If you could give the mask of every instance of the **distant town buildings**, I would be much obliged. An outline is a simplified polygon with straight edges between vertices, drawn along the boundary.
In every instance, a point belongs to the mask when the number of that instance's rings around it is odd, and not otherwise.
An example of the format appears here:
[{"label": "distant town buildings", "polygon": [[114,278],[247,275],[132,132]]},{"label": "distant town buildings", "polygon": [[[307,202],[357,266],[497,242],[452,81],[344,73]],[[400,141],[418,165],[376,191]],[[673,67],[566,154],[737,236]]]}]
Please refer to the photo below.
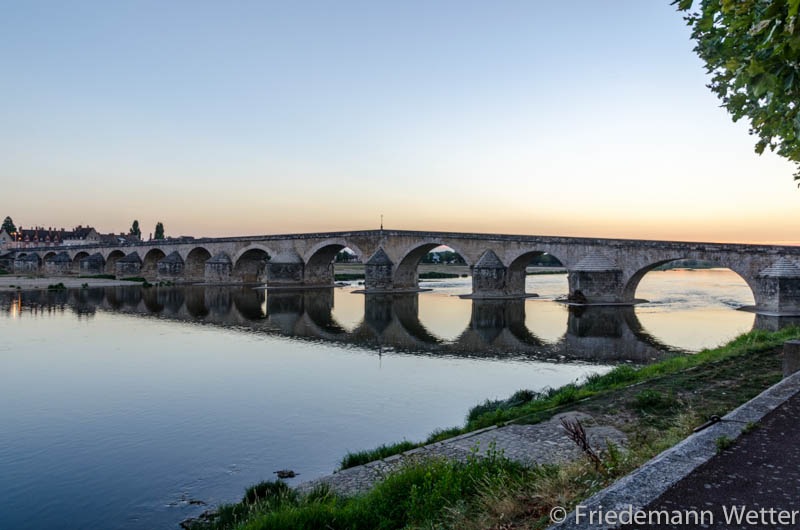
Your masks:
[{"label": "distant town buildings", "polygon": [[86,227],[79,225],[71,230],[59,229],[51,227],[40,227],[28,228],[18,227],[15,232],[9,233],[4,229],[0,230],[0,250],[19,248],[58,246],[71,246],[104,243],[105,244],[125,244],[139,241],[138,237],[126,233],[112,234],[99,234],[94,227]]}]

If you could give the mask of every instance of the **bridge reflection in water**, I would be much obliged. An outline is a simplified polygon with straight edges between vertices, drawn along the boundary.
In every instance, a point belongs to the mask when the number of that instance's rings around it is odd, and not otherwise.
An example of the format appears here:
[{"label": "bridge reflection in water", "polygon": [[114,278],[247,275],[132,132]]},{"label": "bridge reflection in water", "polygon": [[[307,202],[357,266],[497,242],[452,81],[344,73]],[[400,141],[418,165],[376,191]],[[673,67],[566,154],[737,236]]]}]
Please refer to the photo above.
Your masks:
[{"label": "bridge reflection in water", "polygon": [[[19,312],[20,308],[36,312],[73,311],[82,316],[89,316],[99,311],[159,317],[163,319],[206,324],[308,340],[318,340],[384,351],[506,358],[522,357],[608,363],[613,362],[645,363],[682,351],[657,339],[645,331],[631,306],[590,306],[568,307],[564,333],[556,341],[541,339],[526,324],[526,304],[554,303],[519,299],[495,300],[458,300],[459,304],[471,304],[471,314],[465,329],[449,340],[436,335],[420,318],[419,301],[420,294],[370,294],[363,297],[363,316],[351,327],[338,322],[334,309],[334,289],[269,291],[244,287],[206,286],[152,287],[122,286],[63,291],[28,291],[2,294],[4,311]],[[761,329],[775,330],[786,325],[797,324],[800,318],[757,315],[754,326]]]}]

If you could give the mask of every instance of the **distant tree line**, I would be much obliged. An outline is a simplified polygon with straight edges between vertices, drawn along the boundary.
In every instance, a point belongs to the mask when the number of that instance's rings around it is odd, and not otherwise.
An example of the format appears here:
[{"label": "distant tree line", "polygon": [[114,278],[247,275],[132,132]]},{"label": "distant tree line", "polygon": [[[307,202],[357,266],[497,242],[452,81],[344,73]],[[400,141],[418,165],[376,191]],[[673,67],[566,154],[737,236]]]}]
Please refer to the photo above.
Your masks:
[{"label": "distant tree line", "polygon": [[455,264],[462,265],[466,264],[465,260],[457,253],[453,251],[440,251],[438,252],[430,252],[422,259],[422,263],[431,264]]},{"label": "distant tree line", "polygon": [[[156,225],[155,228],[154,234],[151,238],[158,240],[165,239],[165,232],[163,223],[159,221]],[[129,231],[129,235],[142,239],[140,226],[138,220],[134,220]]]},{"label": "distant tree line", "polygon": [[337,253],[335,260],[336,263],[347,263],[355,261],[359,261],[358,260],[357,256],[353,253],[347,250],[342,250]]},{"label": "distant tree line", "polygon": [[667,263],[655,268],[654,270],[688,269],[708,269],[721,267],[712,261],[689,259],[684,260],[678,260]]}]

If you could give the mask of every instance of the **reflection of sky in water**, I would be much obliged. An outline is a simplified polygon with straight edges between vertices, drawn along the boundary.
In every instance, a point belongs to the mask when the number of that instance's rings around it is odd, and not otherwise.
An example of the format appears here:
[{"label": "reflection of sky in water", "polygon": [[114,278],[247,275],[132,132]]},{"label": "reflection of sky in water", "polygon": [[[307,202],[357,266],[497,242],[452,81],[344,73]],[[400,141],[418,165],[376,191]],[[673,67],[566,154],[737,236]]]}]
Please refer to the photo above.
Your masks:
[{"label": "reflection of sky in water", "polygon": [[[715,346],[753,328],[754,317],[752,313],[731,310],[742,306],[753,305],[754,301],[750,289],[741,277],[727,269],[704,270],[683,270],[653,271],[647,274],[639,284],[636,294],[637,298],[646,299],[648,303],[636,305],[635,313],[645,331],[666,345],[680,349],[692,351]],[[566,328],[568,312],[562,304],[544,302],[566,296],[568,290],[566,274],[554,275],[528,275],[526,282],[526,292],[539,294],[539,298],[529,299],[525,305],[525,325],[533,334],[547,342],[557,342],[563,335]],[[420,295],[420,320],[430,329],[442,329],[447,331],[438,336],[448,339],[457,335],[459,318],[448,318],[463,305],[465,314],[469,314],[469,302],[452,298],[449,311],[444,310],[445,302],[438,300],[433,304],[431,295]],[[471,278],[424,282],[423,287],[435,288],[437,294],[467,294],[471,292]]]},{"label": "reflection of sky in water", "polygon": [[[273,477],[272,470],[292,467],[304,480],[332,470],[345,452],[405,438],[419,440],[436,428],[461,424],[468,407],[484,399],[507,396],[518,389],[561,385],[608,366],[571,361],[543,362],[536,357],[459,355],[456,350],[378,354],[368,343],[338,343],[329,339],[297,340],[283,335],[289,329],[368,335],[382,328],[386,334],[421,336],[416,325],[449,344],[466,341],[480,349],[486,339],[508,344],[527,339],[542,342],[545,348],[582,348],[588,355],[632,343],[648,356],[653,343],[688,349],[713,346],[753,326],[753,314],[730,309],[753,302],[745,283],[729,270],[651,272],[641,282],[636,296],[652,301],[628,311],[573,311],[551,299],[567,294],[565,275],[528,276],[528,291],[542,295],[521,304],[501,304],[499,313],[451,295],[470,292],[469,278],[425,283],[437,291],[419,295],[417,312],[412,304],[376,305],[348,289],[335,289],[327,305],[285,295],[279,309],[247,290],[244,301],[220,294],[220,304],[202,310],[202,320],[215,325],[195,325],[184,315],[184,298],[166,298],[148,307],[161,308],[157,318],[138,300],[127,315],[90,302],[20,307],[16,295],[5,296],[0,326],[0,528],[24,529],[63,526],[65,520],[73,527],[136,528],[166,527],[204,508],[185,504],[192,497],[213,503],[237,499],[245,485]],[[245,310],[250,299],[257,301],[252,315],[233,326],[218,323]],[[374,309],[371,327],[365,323],[365,307]]]},{"label": "reflection of sky in water", "polygon": [[734,272],[727,269],[711,269],[707,270],[685,270],[653,271],[644,276],[638,287],[636,296],[649,301],[636,307],[636,314],[642,325],[650,334],[669,344],[690,350],[697,350],[707,347],[714,347],[752,328],[755,317],[753,313],[730,310],[740,307],[754,304],[752,293],[744,280]]},{"label": "reflection of sky in water", "polygon": [[[359,346],[318,341],[299,341],[287,337],[169,320],[165,308],[157,318],[81,307],[89,313],[77,315],[71,305],[19,309],[11,302],[0,318],[3,349],[0,359],[0,528],[163,528],[206,508],[186,504],[193,497],[210,503],[237,500],[246,485],[274,477],[273,470],[292,468],[305,480],[332,471],[345,452],[403,439],[421,440],[436,428],[462,424],[468,408],[486,398],[505,397],[519,388],[559,386],[607,367],[575,363],[552,363],[529,360],[377,353]],[[353,322],[365,298],[339,289],[333,302],[341,322]],[[469,322],[469,304],[463,314],[462,327]]]}]

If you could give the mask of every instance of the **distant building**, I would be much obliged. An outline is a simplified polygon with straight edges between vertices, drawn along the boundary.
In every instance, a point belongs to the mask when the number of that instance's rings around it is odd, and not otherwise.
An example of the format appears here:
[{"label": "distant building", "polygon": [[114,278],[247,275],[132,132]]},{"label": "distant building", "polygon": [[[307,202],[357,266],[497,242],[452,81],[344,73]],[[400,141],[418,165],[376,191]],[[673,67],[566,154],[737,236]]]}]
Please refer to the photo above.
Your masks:
[{"label": "distant building", "polygon": [[0,248],[23,248],[41,246],[57,246],[62,245],[63,237],[66,232],[62,229],[60,230],[52,228],[37,227],[29,229],[19,227],[16,232],[9,234],[4,230],[0,231],[0,242],[5,241],[4,246]]},{"label": "distant building", "polygon": [[0,232],[0,251],[10,248],[10,244],[14,242],[14,237],[3,228]]},{"label": "distant building", "polygon": [[140,242],[140,238],[134,235],[126,234],[122,232],[118,234],[100,234],[100,239],[101,243],[105,244],[114,245],[125,245]]},{"label": "distant building", "polygon": [[63,232],[62,239],[62,244],[66,246],[70,246],[100,243],[101,239],[100,234],[92,227],[84,227],[80,225],[69,232]]},{"label": "distant building", "polygon": [[86,227],[79,225],[72,230],[38,227],[27,229],[20,227],[13,233],[9,233],[5,230],[0,230],[0,250],[19,248],[59,246],[72,246],[94,244],[124,245],[141,241],[138,237],[128,234],[100,234],[94,227]]},{"label": "distant building", "polygon": [[[93,227],[79,225],[71,230],[39,227],[28,229],[20,227],[13,233],[9,233],[5,230],[0,230],[0,251],[19,248],[58,246],[72,246],[96,244],[119,245],[126,245],[142,241],[139,237],[125,233],[113,234],[115,233],[101,234]],[[167,238],[171,240],[192,240],[191,236],[182,236],[178,238]]]}]

